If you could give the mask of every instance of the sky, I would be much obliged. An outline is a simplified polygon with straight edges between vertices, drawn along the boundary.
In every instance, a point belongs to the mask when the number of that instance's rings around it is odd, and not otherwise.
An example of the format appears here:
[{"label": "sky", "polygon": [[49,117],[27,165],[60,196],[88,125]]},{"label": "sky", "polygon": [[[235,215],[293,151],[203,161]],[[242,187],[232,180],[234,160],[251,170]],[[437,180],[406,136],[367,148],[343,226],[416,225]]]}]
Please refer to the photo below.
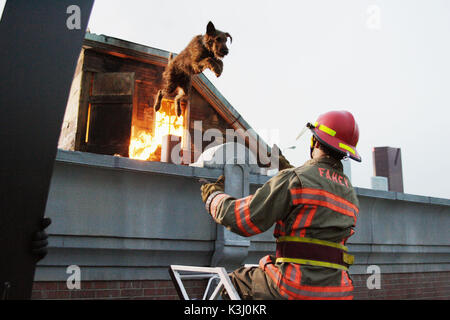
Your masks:
[{"label": "sky", "polygon": [[444,0],[245,0],[192,0],[188,1],[176,0],[96,0],[91,14],[88,29],[93,33],[106,35],[164,50],[179,53],[195,35],[205,33],[207,22],[212,21],[219,30],[229,32],[233,37],[229,55],[224,58],[224,70],[219,79],[207,69],[204,74],[228,101],[259,134],[278,132],[278,144],[292,164],[299,165],[309,159],[309,133],[296,142],[296,137],[307,122],[314,122],[319,115],[331,110],[347,110],[353,113],[360,129],[360,139],[357,148],[362,157],[362,163],[352,162],[352,182],[356,186],[370,189],[370,178],[374,175],[372,153],[374,147],[387,146],[401,148],[404,188],[405,193],[445,198],[450,198],[449,140],[450,92],[450,1]]}]

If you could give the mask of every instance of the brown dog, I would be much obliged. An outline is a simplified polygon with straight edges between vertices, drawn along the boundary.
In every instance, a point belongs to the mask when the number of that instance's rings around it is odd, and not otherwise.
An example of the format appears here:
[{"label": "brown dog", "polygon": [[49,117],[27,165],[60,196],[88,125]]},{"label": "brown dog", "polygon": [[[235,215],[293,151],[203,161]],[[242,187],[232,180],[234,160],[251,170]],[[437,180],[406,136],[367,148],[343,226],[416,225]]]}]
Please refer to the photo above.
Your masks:
[{"label": "brown dog", "polygon": [[184,50],[174,58],[170,55],[168,64],[163,73],[163,88],[158,91],[155,101],[154,106],[155,111],[160,110],[162,98],[172,95],[176,92],[175,102],[177,109],[177,116],[180,116],[182,112],[181,107],[181,99],[189,96],[191,85],[191,79],[192,75],[201,73],[207,68],[213,71],[218,78],[223,70],[223,63],[221,59],[229,53],[226,44],[228,36],[232,42],[232,38],[230,34],[215,29],[213,23],[209,22],[207,26],[207,30],[205,35],[199,35],[195,36]]}]

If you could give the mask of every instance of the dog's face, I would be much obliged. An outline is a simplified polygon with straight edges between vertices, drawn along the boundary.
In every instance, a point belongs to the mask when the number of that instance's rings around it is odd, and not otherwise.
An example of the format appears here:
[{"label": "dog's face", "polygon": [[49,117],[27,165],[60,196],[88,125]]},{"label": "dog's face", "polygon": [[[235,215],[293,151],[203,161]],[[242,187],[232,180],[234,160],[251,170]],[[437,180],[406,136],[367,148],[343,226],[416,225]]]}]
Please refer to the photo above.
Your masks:
[{"label": "dog's face", "polygon": [[229,51],[226,44],[229,36],[231,42],[232,38],[229,33],[223,32],[216,29],[215,28],[212,22],[209,22],[207,26],[207,31],[205,35],[205,42],[209,50],[213,53],[216,58],[221,59],[226,55],[227,55]]}]

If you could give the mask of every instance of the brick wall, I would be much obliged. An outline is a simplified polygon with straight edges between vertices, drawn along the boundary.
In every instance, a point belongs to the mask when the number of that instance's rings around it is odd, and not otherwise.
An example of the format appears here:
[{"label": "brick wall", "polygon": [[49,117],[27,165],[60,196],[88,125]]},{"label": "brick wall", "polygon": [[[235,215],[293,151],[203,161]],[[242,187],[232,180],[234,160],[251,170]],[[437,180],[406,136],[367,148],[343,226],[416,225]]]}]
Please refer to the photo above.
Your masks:
[{"label": "brick wall", "polygon": [[[80,289],[69,290],[65,282],[35,282],[33,286],[32,299],[120,299],[177,300],[178,296],[172,282],[170,281],[136,281],[82,281]],[[205,280],[183,280],[187,293],[192,298],[201,299],[207,283]]]},{"label": "brick wall", "polygon": [[[147,299],[170,300],[179,299],[176,291],[171,281],[152,281],[82,281],[80,290],[68,290],[65,282],[35,282],[33,286],[32,299]],[[450,272],[437,272],[435,273],[415,273],[381,274],[381,288],[368,290],[366,282],[370,275],[351,275],[355,287],[354,294],[354,300],[383,299],[450,299]],[[190,297],[200,299],[206,287],[206,280],[184,280],[185,287]]]},{"label": "brick wall", "polygon": [[407,299],[418,299],[422,300],[429,299],[450,299],[450,272],[427,272],[423,273],[408,273],[386,274],[381,274],[381,289],[367,289],[367,280],[370,275],[352,275],[352,279],[355,287],[354,296],[354,300],[371,300],[375,299],[382,300],[390,299],[394,300]]}]

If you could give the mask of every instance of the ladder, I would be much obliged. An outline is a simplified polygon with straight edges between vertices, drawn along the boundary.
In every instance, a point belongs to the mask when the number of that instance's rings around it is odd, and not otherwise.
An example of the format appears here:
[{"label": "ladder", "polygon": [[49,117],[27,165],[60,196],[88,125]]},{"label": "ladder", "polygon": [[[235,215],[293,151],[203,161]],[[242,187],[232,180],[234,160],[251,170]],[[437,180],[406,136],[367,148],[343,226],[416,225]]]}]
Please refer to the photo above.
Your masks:
[{"label": "ladder", "polygon": [[[202,300],[215,300],[220,298],[220,293],[224,288],[231,300],[241,300],[231,281],[225,268],[221,267],[200,267],[194,266],[170,265],[169,272],[178,294],[179,298],[183,300],[191,300],[188,295],[183,283],[183,280],[190,279],[209,279]],[[207,297],[214,280],[219,281],[211,295]]]}]

